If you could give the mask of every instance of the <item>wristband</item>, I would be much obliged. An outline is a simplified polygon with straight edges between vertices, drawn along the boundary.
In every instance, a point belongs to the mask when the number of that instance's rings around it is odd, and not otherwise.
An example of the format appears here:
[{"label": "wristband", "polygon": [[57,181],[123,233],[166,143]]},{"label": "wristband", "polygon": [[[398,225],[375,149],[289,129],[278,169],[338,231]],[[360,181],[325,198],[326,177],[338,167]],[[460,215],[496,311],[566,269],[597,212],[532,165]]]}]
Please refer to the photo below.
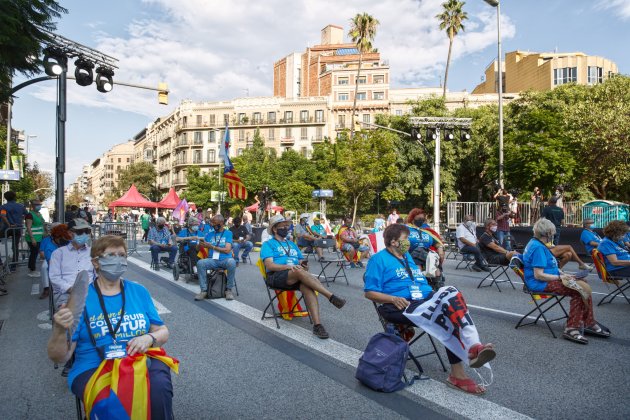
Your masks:
[{"label": "wristband", "polygon": [[155,336],[150,333],[148,333],[146,334],[152,338],[152,342],[150,346],[151,347],[155,347],[156,341],[156,340]]}]

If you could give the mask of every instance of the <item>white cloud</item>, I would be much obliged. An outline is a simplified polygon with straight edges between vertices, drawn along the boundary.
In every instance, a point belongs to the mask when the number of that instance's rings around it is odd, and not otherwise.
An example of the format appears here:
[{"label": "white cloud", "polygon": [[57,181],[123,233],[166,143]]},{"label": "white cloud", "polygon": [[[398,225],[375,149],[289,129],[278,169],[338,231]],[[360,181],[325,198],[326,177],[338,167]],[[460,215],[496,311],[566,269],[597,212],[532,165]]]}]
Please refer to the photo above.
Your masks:
[{"label": "white cloud", "polygon": [[601,9],[612,9],[617,16],[624,20],[630,19],[630,0],[598,0],[597,7]]}]

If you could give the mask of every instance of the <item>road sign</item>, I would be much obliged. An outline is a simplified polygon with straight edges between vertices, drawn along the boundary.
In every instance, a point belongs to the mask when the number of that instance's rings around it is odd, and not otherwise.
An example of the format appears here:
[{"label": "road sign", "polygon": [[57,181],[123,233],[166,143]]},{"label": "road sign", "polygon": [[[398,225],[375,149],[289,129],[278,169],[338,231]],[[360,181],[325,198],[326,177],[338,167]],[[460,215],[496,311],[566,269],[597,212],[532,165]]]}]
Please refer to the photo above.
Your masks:
[{"label": "road sign", "polygon": [[16,181],[20,180],[20,171],[18,170],[0,170],[0,180],[7,181]]}]

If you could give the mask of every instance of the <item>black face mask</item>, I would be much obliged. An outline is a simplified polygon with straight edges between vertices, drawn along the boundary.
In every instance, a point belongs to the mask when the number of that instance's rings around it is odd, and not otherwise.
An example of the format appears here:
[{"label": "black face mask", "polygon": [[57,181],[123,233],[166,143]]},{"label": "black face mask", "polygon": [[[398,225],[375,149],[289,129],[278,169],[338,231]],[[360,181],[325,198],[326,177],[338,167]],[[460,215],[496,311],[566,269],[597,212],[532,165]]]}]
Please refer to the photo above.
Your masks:
[{"label": "black face mask", "polygon": [[156,228],[160,229],[164,228],[165,225],[161,224],[160,224],[156,226],[158,227]]},{"label": "black face mask", "polygon": [[216,224],[218,225],[214,225],[215,232],[216,231],[220,231],[222,229],[222,225],[220,224]]},{"label": "black face mask", "polygon": [[425,221],[425,219],[415,219],[414,221],[414,225],[418,227],[422,227],[424,225]]},{"label": "black face mask", "polygon": [[276,232],[280,237],[285,238],[288,236],[289,230],[288,228],[284,227],[282,228],[278,228]]}]

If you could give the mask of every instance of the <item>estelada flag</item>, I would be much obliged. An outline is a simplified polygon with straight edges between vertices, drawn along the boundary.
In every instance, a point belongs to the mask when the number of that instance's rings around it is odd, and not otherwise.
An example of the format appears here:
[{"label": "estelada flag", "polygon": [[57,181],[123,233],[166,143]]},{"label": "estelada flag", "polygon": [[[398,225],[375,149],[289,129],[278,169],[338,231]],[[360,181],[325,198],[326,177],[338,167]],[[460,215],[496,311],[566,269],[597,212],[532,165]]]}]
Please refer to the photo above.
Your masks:
[{"label": "estelada flag", "polygon": [[229,197],[244,200],[248,198],[247,190],[240,178],[229,157],[229,149],[230,145],[229,128],[226,122],[226,125],[224,139],[221,149],[224,161],[224,172],[223,177],[227,185],[228,193]]}]

